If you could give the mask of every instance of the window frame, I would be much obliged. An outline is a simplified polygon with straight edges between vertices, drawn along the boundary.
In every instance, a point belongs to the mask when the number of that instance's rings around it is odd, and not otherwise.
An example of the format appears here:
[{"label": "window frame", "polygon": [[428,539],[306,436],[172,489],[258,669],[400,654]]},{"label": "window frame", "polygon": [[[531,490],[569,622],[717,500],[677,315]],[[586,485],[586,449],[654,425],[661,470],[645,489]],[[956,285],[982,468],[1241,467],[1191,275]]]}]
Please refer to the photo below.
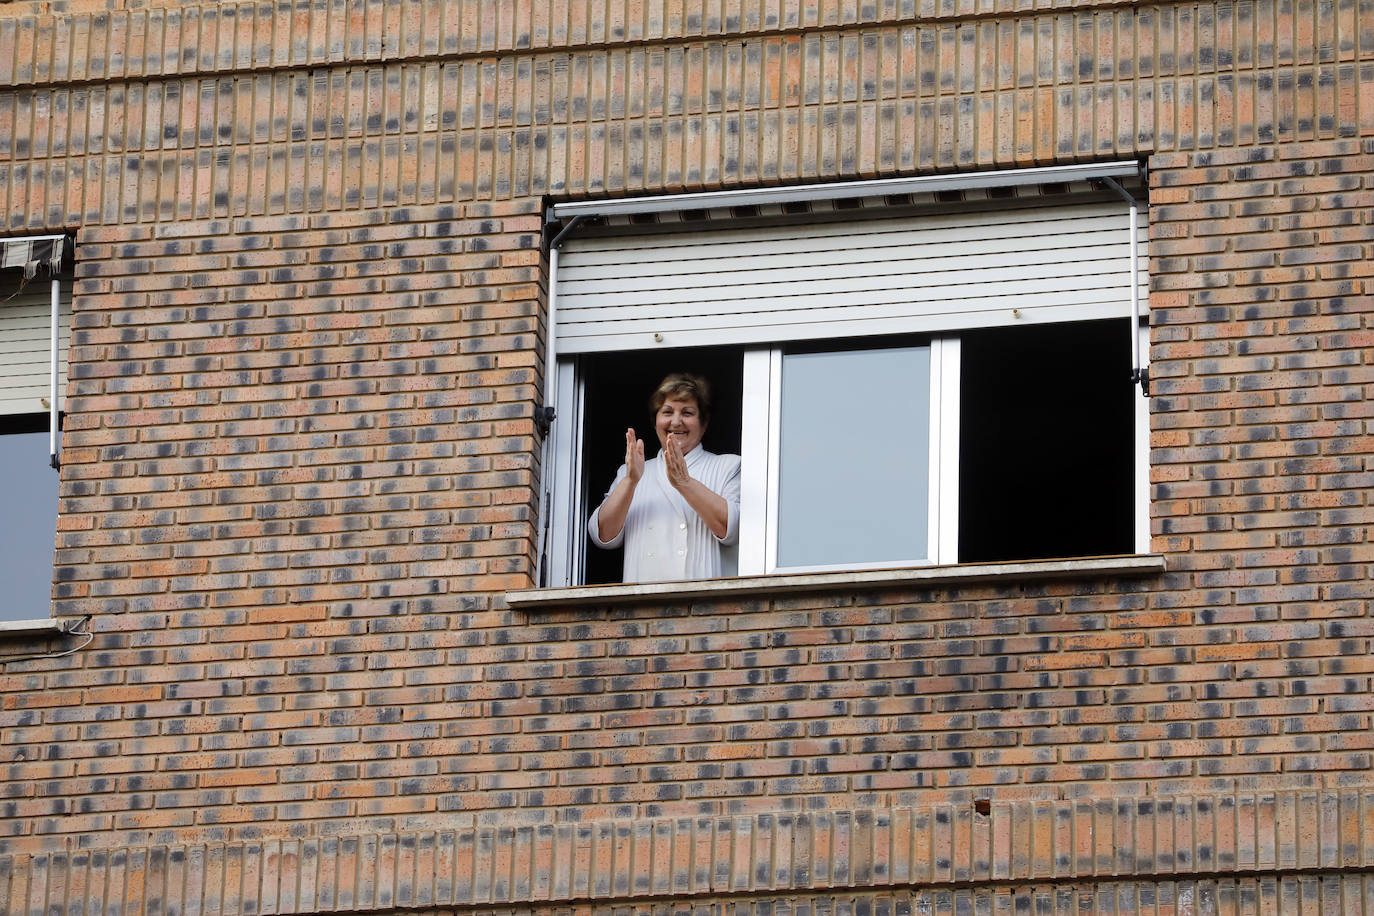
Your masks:
[{"label": "window frame", "polygon": [[[739,576],[941,565],[951,564],[958,547],[947,533],[951,528],[957,540],[957,506],[953,508],[947,495],[952,489],[957,504],[958,338],[944,335],[928,338],[930,365],[928,395],[927,557],[902,560],[810,565],[784,566],[778,563],[778,543],[780,499],[782,365],[787,347],[780,344],[768,348],[746,349],[745,354],[739,562]],[[879,342],[890,338],[859,338],[853,340]],[[955,452],[949,454],[951,436]]]},{"label": "window frame", "polygon": [[[7,275],[20,270],[30,280],[37,280],[39,267],[46,269],[47,293],[49,304],[48,390],[43,411],[24,411],[0,415],[0,436],[32,436],[46,432],[48,460],[42,463],[42,452],[34,452],[35,464],[43,464],[40,473],[58,473],[60,469],[60,434],[64,412],[61,364],[70,357],[70,339],[64,355],[60,343],[63,330],[70,336],[73,295],[72,283],[73,241],[67,233],[0,237],[0,274]],[[44,616],[0,620],[0,636],[18,636],[59,632],[63,629],[53,616],[52,577],[56,548],[56,522],[60,516],[60,489],[54,485],[52,512],[54,535],[47,543],[48,595]]]},{"label": "window frame", "polygon": [[[930,336],[931,364],[927,540],[930,556],[922,560],[865,562],[781,567],[777,562],[778,487],[780,471],[780,421],[781,365],[786,343],[744,348],[741,494],[736,576],[749,577],[949,566],[959,564],[960,334]],[[595,494],[590,486],[583,488],[582,434],[585,406],[585,383],[579,368],[580,355],[558,360],[559,386],[558,421],[552,428],[554,474],[548,499],[552,509],[543,534],[551,539],[545,555],[549,571],[545,585],[556,588],[578,586],[589,546],[584,530]],[[1133,398],[1133,536],[1135,556],[1148,554],[1150,546],[1149,489],[1149,410],[1147,397]],[[1141,347],[1148,347],[1148,324],[1136,328]],[[890,335],[848,339],[880,343],[891,340]],[[571,498],[553,498],[558,493],[571,494]]]},{"label": "window frame", "polygon": [[[536,584],[542,588],[571,588],[579,579],[588,548],[585,527],[591,497],[583,485],[582,432],[585,416],[585,385],[578,368],[582,354],[558,355],[558,263],[560,243],[584,219],[611,216],[633,219],[644,214],[689,210],[725,212],[725,208],[820,200],[838,200],[894,194],[996,187],[1097,178],[1129,203],[1131,240],[1129,286],[1134,328],[1131,369],[1145,396],[1134,399],[1134,555],[1148,554],[1150,542],[1148,371],[1140,353],[1148,353],[1148,318],[1142,313],[1136,243],[1138,203],[1114,178],[1133,173],[1145,178],[1141,163],[1117,162],[806,186],[692,193],[653,198],[574,202],[554,205],[547,216],[552,237],[548,249],[545,405],[535,415],[547,423],[557,417],[544,439],[543,466],[547,474],[539,496]],[[744,362],[741,499],[738,577],[749,577],[947,566],[958,563],[959,353],[961,328],[925,332],[932,344],[930,424],[929,559],[918,563],[839,564],[820,567],[781,567],[776,564],[777,464],[781,352],[790,341],[744,344]],[[868,335],[855,335],[846,342],[869,340]]]}]

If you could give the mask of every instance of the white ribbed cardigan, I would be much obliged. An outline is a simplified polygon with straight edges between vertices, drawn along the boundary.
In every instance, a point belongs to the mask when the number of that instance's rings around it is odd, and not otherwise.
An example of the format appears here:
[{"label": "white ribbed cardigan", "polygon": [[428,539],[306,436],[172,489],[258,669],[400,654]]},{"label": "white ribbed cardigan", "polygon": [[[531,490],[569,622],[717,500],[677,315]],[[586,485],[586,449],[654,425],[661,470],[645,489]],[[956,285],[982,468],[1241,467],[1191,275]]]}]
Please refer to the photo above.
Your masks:
[{"label": "white ribbed cardigan", "polygon": [[[741,458],[736,455],[715,455],[699,445],[685,456],[689,474],[727,501],[728,525],[725,537],[718,539],[668,480],[662,455],[646,461],[644,474],[637,486],[623,528],[617,536],[605,542],[598,536],[600,505],[589,517],[588,532],[593,544],[606,549],[625,545],[623,582],[654,582],[716,577],[722,575],[722,546],[734,545],[738,535]],[[607,494],[621,482],[627,472],[622,464]]]}]

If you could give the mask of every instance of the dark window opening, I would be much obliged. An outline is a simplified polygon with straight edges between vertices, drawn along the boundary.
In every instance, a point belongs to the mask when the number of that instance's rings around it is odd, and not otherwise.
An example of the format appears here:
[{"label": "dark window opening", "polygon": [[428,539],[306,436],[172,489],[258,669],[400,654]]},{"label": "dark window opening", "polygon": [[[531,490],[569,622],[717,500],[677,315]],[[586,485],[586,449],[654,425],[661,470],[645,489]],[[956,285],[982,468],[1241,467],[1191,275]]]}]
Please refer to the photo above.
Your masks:
[{"label": "dark window opening", "polygon": [[46,413],[29,413],[21,414],[0,415],[0,436],[6,435],[43,434],[43,446],[45,457],[48,449],[48,432],[50,424],[50,415]]},{"label": "dark window opening", "polygon": [[[583,415],[582,490],[586,495],[586,513],[596,510],[624,460],[626,428],[632,426],[644,442],[646,459],[657,455],[659,448],[648,400],[662,379],[671,372],[691,372],[705,377],[712,385],[713,411],[703,439],[703,447],[712,452],[738,454],[741,447],[743,351],[740,347],[717,347],[597,354],[580,356],[580,371],[585,382]],[[622,549],[604,550],[588,546],[584,583],[595,584],[621,582],[623,566]],[[585,540],[586,516],[581,517],[574,536]]]},{"label": "dark window opening", "polygon": [[959,554],[960,562],[1005,561],[1134,553],[1134,398],[1140,396],[1130,379],[1129,325],[1121,319],[970,331],[961,335]]}]

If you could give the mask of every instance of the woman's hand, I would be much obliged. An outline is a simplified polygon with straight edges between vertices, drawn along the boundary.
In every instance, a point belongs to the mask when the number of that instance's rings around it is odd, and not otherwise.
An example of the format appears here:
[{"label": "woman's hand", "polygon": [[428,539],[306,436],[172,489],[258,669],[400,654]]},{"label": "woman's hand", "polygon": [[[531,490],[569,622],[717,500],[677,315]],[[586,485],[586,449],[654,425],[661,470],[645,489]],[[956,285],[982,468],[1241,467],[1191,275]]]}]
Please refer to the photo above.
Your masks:
[{"label": "woman's hand", "polygon": [[706,486],[690,476],[684,456],[678,443],[670,436],[662,451],[666,475],[669,482],[683,497],[688,504],[702,519],[715,536],[724,539],[728,529],[728,508],[725,500]]},{"label": "woman's hand", "polygon": [[636,488],[642,477],[645,469],[644,442],[636,437],[633,428],[628,428],[626,432],[625,475],[607,497],[599,509],[597,516],[597,532],[602,542],[609,542],[615,539],[622,531]]},{"label": "woman's hand", "polygon": [[[625,457],[626,477],[633,482],[637,483],[642,477],[645,465],[645,448],[643,440],[636,438],[634,428],[626,428],[626,452]],[[682,468],[685,474],[685,462]]]},{"label": "woman's hand", "polygon": [[666,476],[672,486],[681,492],[692,480],[688,471],[685,459],[676,440],[670,436],[662,453],[664,459]]}]

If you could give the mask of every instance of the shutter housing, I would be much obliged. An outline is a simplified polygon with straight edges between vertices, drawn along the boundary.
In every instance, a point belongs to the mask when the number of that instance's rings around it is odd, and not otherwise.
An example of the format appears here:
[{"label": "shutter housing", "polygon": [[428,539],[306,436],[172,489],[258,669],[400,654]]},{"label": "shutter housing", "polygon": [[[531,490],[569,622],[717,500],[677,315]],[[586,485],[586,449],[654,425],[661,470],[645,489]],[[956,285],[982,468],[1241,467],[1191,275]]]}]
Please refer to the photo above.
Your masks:
[{"label": "shutter housing", "polygon": [[[559,354],[831,338],[1131,316],[1128,214],[1119,201],[1067,197],[1004,209],[962,207],[938,214],[894,215],[882,210],[853,219],[782,223],[745,228],[704,220],[701,230],[572,237],[562,245],[557,280]],[[1136,274],[1142,302],[1149,296],[1144,257]],[[1142,207],[1136,233],[1142,251],[1149,235]]]},{"label": "shutter housing", "polygon": [[[26,281],[18,269],[0,270],[0,415],[30,414],[47,412],[50,392],[51,303],[50,280],[42,274]],[[72,305],[70,281],[64,280],[60,284],[58,349],[59,361],[58,391],[60,399],[65,391]]]}]

